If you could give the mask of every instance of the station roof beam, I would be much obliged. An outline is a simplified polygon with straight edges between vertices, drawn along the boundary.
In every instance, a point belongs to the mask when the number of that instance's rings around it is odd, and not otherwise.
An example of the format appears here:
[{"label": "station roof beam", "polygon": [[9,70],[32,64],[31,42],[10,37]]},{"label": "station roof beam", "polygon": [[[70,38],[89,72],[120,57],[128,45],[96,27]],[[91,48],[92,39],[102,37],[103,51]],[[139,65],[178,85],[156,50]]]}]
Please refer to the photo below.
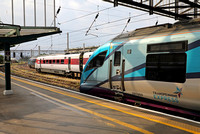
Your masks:
[{"label": "station roof beam", "polygon": [[18,44],[30,41],[37,40],[37,38],[55,34],[60,33],[61,33],[60,29],[56,27],[29,27],[21,26],[17,25],[0,23],[0,50],[4,50],[5,52],[4,58],[5,62],[5,83],[6,87],[3,93],[5,95],[13,94],[13,92],[11,89],[11,79],[10,62],[11,56],[10,51],[10,47],[13,47]]},{"label": "station roof beam", "polygon": [[4,49],[4,46],[5,44],[10,46],[11,47],[15,46],[17,44],[26,42],[30,41],[37,40],[37,38],[54,34],[61,33],[60,29],[55,27],[27,27],[17,25],[5,24],[0,24],[0,50]]},{"label": "station roof beam", "polygon": [[164,16],[171,17],[169,18],[174,18],[177,20],[186,20],[196,18],[200,16],[200,5],[198,2],[198,0],[162,0],[126,0],[102,0],[104,1],[112,3],[114,3],[114,6],[116,6],[120,5],[132,8],[138,9],[144,11],[149,12],[150,15],[154,14],[158,14]]}]

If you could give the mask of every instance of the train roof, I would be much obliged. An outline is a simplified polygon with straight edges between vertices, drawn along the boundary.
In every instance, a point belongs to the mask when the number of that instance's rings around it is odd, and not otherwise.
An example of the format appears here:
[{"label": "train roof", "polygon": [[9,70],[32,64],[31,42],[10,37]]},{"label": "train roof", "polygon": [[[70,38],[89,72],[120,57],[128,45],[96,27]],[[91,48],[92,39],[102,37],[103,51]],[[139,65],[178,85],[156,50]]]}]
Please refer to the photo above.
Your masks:
[{"label": "train roof", "polygon": [[153,26],[142,28],[137,29],[133,31],[118,35],[118,36],[113,39],[114,40],[124,38],[135,37],[154,35],[161,33],[172,33],[182,31],[187,29],[190,30],[188,29],[192,30],[195,29],[200,28],[200,18],[196,18],[198,19],[194,19],[185,21],[180,21],[173,24],[168,23],[159,25]]}]

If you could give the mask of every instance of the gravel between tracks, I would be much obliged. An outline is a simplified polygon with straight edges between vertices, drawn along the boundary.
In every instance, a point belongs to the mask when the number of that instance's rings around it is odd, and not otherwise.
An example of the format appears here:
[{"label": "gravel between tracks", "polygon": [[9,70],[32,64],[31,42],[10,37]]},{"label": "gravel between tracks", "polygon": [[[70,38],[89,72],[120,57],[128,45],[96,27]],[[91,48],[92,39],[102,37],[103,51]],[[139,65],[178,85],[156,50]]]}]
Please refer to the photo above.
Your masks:
[{"label": "gravel between tracks", "polygon": [[29,68],[27,64],[22,64],[16,63],[18,64],[12,64],[11,67],[11,74],[14,75],[22,77],[33,80],[49,84],[53,85],[70,89],[74,90],[79,91],[80,81],[79,79],[75,79],[69,78],[63,76],[50,74],[44,73],[37,73],[35,69]]}]

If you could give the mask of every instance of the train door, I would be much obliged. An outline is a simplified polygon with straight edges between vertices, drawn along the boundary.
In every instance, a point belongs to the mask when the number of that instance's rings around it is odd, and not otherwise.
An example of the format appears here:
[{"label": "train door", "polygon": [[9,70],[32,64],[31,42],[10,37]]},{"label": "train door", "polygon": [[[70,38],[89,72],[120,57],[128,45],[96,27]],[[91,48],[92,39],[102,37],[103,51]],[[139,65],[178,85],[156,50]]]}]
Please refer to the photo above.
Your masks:
[{"label": "train door", "polygon": [[71,57],[68,57],[68,69],[70,73],[71,67]]},{"label": "train door", "polygon": [[79,67],[81,74],[83,70],[83,57],[84,53],[83,51],[80,55],[79,60]]},{"label": "train door", "polygon": [[40,58],[40,69],[41,67],[41,62],[42,60]]},{"label": "train door", "polygon": [[120,91],[124,91],[124,70],[125,60],[123,60],[122,54],[123,50],[122,50],[123,48],[120,49],[120,50],[113,52],[115,53],[111,56],[110,61],[110,67],[109,80],[110,88],[114,90]]}]

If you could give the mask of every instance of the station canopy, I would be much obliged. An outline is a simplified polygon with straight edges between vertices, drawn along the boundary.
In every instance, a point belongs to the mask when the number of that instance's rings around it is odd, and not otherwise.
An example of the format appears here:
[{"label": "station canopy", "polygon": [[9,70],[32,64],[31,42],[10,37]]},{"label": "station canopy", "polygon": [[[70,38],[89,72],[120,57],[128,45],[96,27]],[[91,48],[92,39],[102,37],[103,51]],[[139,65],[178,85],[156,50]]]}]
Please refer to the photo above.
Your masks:
[{"label": "station canopy", "polygon": [[114,3],[114,6],[118,6],[119,5],[144,11],[149,12],[150,15],[155,14],[156,14],[172,18],[174,18],[177,20],[189,20],[195,18],[199,18],[200,16],[200,2],[197,0],[102,0],[104,1],[112,3]]},{"label": "station canopy", "polygon": [[22,43],[35,40],[40,37],[42,37],[59,33],[61,33],[60,29],[56,27],[40,27],[22,26],[9,24],[5,24],[1,23],[0,26],[0,50],[4,50],[5,45],[9,45],[10,47],[14,47],[16,45],[20,43]]}]

